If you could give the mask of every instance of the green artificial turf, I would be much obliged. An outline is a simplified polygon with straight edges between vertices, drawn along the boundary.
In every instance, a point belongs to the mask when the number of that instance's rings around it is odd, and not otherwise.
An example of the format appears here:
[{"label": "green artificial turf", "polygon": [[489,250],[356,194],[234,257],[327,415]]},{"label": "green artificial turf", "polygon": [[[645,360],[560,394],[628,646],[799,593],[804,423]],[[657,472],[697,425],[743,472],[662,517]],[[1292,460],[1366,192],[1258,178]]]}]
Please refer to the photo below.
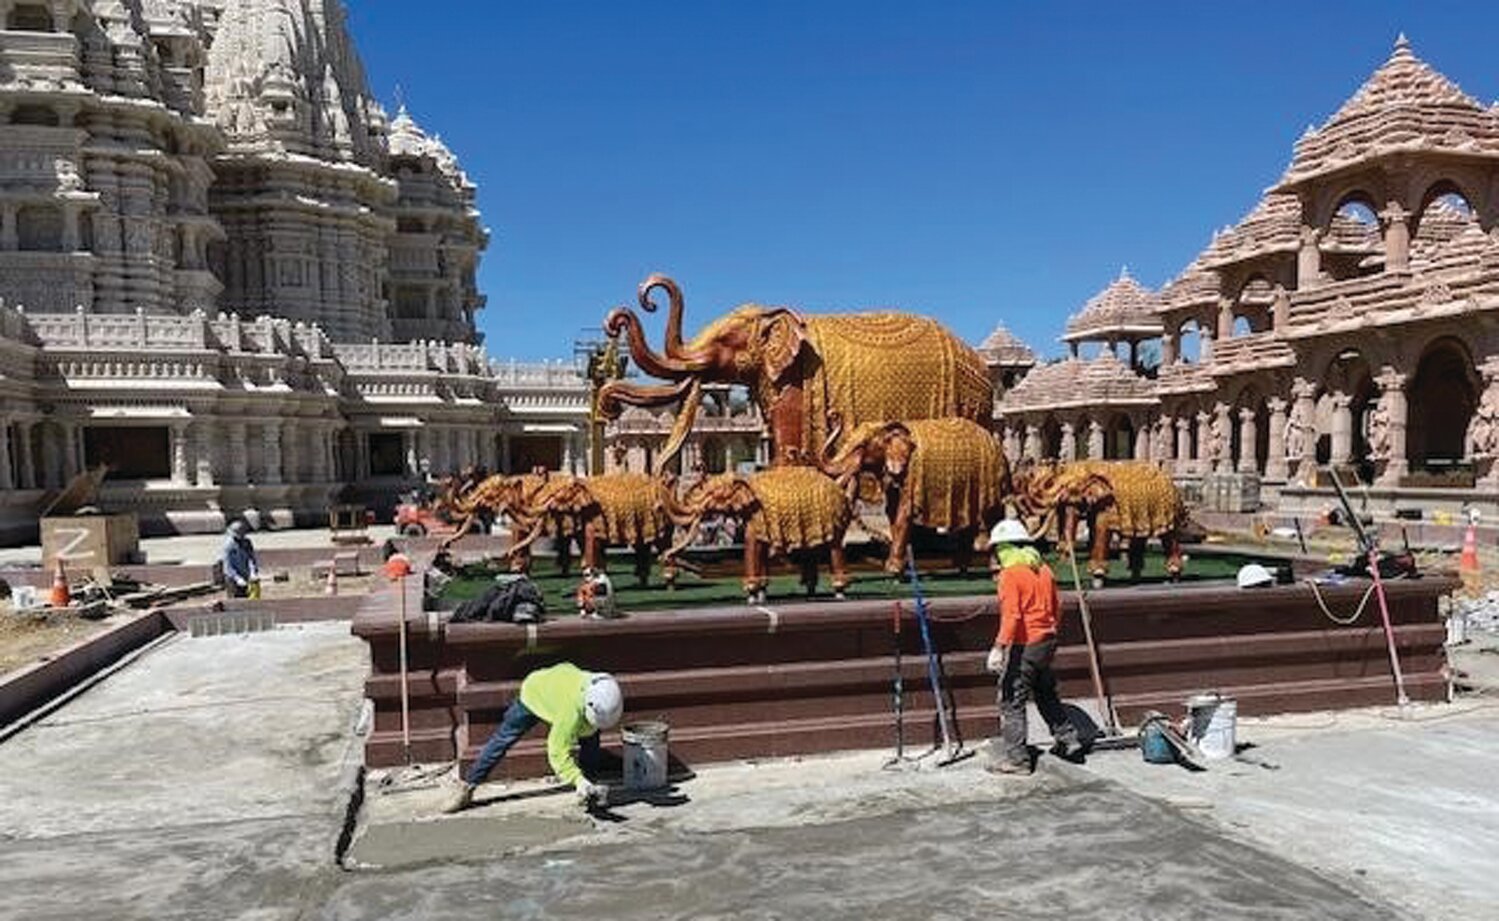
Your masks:
[{"label": "green artificial turf", "polygon": [[[638,588],[629,558],[613,558],[608,562],[618,604],[624,610],[659,610],[745,603],[737,560],[722,560],[707,567],[703,576],[681,570],[675,590],[667,590],[662,584],[659,567],[652,568],[652,585]],[[947,561],[939,559],[924,562],[919,570],[924,592],[929,597],[985,595],[994,592],[994,585],[984,568],[983,558],[976,556],[974,569],[964,578]],[[560,576],[554,559],[540,558],[534,561],[532,577],[543,594],[549,615],[558,616],[575,613],[574,593],[580,580],[581,567],[575,559],[570,575]],[[444,590],[441,605],[448,608],[481,594],[503,568],[502,561],[467,566]],[[869,600],[911,598],[911,587],[868,567],[854,570],[847,598]],[[1243,564],[1262,560],[1241,555],[1189,555],[1184,582],[1231,578]],[[773,564],[768,601],[786,603],[807,599],[794,571]],[[1151,552],[1146,557],[1142,583],[1165,581],[1164,556]],[[1071,586],[1071,573],[1064,556],[1053,553],[1047,557],[1064,589]],[[1123,558],[1112,563],[1110,585],[1130,585]],[[817,599],[832,599],[830,578],[825,564],[820,571]],[[1087,580],[1085,561],[1080,560],[1082,579]]]}]

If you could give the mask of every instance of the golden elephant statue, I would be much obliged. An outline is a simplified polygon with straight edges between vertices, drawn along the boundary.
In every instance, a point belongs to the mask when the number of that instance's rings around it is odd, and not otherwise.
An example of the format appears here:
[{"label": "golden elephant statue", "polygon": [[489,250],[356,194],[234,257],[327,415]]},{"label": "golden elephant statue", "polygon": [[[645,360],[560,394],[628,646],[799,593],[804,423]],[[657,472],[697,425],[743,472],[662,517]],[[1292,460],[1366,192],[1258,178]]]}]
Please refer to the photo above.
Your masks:
[{"label": "golden elephant statue", "polygon": [[549,472],[541,467],[529,473],[516,475],[493,474],[450,500],[450,507],[464,517],[455,532],[441,541],[440,548],[445,550],[470,531],[484,512],[493,517],[505,516],[509,519],[514,542],[507,554],[513,572],[528,572],[530,565],[529,546],[542,536],[556,538],[559,566],[564,576],[570,570],[571,540],[576,530],[573,518],[560,514],[546,514],[538,509],[538,497],[547,489],[562,489],[575,478],[569,475]]},{"label": "golden elephant statue", "polygon": [[852,507],[839,483],[815,468],[804,466],[784,466],[749,474],[722,474],[705,478],[688,490],[680,500],[672,499],[669,510],[674,520],[687,526],[688,537],[667,552],[669,561],[685,548],[700,519],[712,515],[732,516],[741,523],[744,554],[743,584],[749,604],[764,604],[771,556],[796,558],[801,568],[801,582],[810,596],[818,583],[818,558],[825,547],[828,552],[835,596],[842,600],[848,581],[842,540],[852,519]]},{"label": "golden elephant statue", "polygon": [[623,405],[660,406],[682,401],[672,432],[658,459],[657,470],[666,469],[693,425],[705,382],[745,385],[767,421],[775,444],[775,464],[814,462],[828,436],[830,414],[837,414],[849,428],[870,422],[952,417],[986,421],[993,412],[993,392],[986,366],[976,351],[933,319],[892,312],[808,316],[788,308],[744,305],[713,322],[688,344],[682,340],[683,295],[674,280],[654,274],[641,284],[637,299],[642,310],[655,311],[652,291],[663,288],[670,302],[662,353],[647,344],[638,314],[619,307],[605,321],[610,336],[625,333],[634,363],[648,375],[674,382],[659,386],[613,380],[600,389],[599,408],[607,415],[616,415]]},{"label": "golden elephant statue", "polygon": [[[643,473],[617,472],[587,477],[549,476],[529,494],[525,494],[517,510],[521,519],[550,526],[534,526],[507,551],[512,559],[528,552],[530,544],[547,532],[564,542],[576,535],[582,545],[584,566],[602,572],[605,568],[605,549],[610,546],[627,546],[635,551],[635,574],[639,585],[648,585],[654,551],[663,552],[669,548],[675,528],[662,499],[663,485]],[[667,583],[674,582],[675,567],[667,567]]]},{"label": "golden elephant statue", "polygon": [[1128,541],[1128,563],[1132,579],[1138,579],[1143,569],[1145,543],[1152,538],[1160,538],[1166,555],[1166,573],[1173,581],[1181,575],[1183,567],[1179,532],[1188,520],[1185,505],[1171,477],[1148,461],[1080,461],[1057,465],[1025,465],[1014,472],[1016,498],[1026,514],[1045,518],[1040,530],[1048,530],[1050,522],[1056,521],[1061,542],[1070,547],[1074,545],[1078,520],[1088,520],[1091,545],[1088,568],[1096,588],[1108,574],[1111,542],[1115,537]]},{"label": "golden elephant statue", "polygon": [[[853,494],[861,477],[875,480],[883,497],[890,528],[886,572],[898,575],[904,567],[912,526],[948,533],[955,541],[955,563],[966,574],[978,533],[985,532],[1004,516],[1005,502],[1011,491],[1009,467],[1000,445],[990,431],[966,418],[946,418],[882,423],[867,423],[852,430],[837,455],[824,455],[823,469]],[[837,439],[837,419],[829,446]]]}]

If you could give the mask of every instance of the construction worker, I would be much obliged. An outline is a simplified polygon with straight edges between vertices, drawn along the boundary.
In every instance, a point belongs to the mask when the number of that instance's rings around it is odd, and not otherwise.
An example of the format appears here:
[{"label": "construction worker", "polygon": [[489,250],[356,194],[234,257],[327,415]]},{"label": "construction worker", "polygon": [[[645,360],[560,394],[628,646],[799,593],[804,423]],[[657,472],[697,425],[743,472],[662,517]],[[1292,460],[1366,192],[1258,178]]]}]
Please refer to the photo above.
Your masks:
[{"label": "construction worker", "polygon": [[236,518],[227,528],[221,555],[221,564],[228,597],[239,598],[258,596],[259,576],[258,561],[253,544],[248,536],[248,524],[242,519]]},{"label": "construction worker", "polygon": [[1060,620],[1060,602],[1053,573],[1041,559],[1024,524],[1011,518],[995,525],[989,537],[999,565],[1000,627],[988,660],[988,669],[999,676],[1000,750],[988,769],[995,772],[1029,774],[1033,768],[1027,741],[1027,704],[1033,699],[1052,732],[1058,754],[1072,761],[1082,756],[1084,747],[1058,696],[1055,676],[1052,669]]},{"label": "construction worker", "polygon": [[596,770],[600,753],[599,731],[616,726],[624,709],[620,686],[610,674],[584,671],[572,663],[564,662],[531,672],[522,682],[517,698],[509,705],[498,728],[487,741],[470,771],[443,810],[451,814],[470,807],[474,792],[518,740],[540,722],[548,723],[547,754],[551,769],[562,781],[573,785],[578,799],[585,806],[606,804],[609,788],[590,779],[584,772]]}]

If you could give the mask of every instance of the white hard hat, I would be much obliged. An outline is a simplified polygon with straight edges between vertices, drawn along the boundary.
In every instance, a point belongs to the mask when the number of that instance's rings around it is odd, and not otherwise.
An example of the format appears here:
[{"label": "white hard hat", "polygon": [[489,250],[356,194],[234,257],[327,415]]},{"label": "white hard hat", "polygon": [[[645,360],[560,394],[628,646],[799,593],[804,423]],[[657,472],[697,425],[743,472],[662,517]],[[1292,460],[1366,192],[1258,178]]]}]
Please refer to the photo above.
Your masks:
[{"label": "white hard hat", "polygon": [[1005,519],[996,524],[989,534],[991,544],[1008,543],[1012,544],[1033,542],[1033,538],[1021,521],[1014,519]]},{"label": "white hard hat", "polygon": [[1274,584],[1275,577],[1267,568],[1259,564],[1252,563],[1243,566],[1238,572],[1237,577],[1238,588],[1245,588],[1266,587]]},{"label": "white hard hat", "polygon": [[605,673],[594,673],[590,678],[585,690],[584,714],[589,724],[598,729],[609,729],[618,723],[622,715],[623,707],[623,698],[621,689],[612,675]]}]

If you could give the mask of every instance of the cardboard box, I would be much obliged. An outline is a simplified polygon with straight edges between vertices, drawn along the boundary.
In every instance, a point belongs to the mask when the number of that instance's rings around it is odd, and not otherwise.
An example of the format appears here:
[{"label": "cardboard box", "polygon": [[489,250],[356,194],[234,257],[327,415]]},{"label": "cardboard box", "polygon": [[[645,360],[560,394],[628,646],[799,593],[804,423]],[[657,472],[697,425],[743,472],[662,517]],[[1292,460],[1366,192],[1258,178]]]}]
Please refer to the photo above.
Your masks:
[{"label": "cardboard box", "polygon": [[98,577],[107,576],[109,567],[135,561],[139,552],[139,536],[137,516],[133,513],[46,517],[41,519],[43,568],[49,572],[54,569],[56,561],[60,558],[68,572],[88,571]]}]

